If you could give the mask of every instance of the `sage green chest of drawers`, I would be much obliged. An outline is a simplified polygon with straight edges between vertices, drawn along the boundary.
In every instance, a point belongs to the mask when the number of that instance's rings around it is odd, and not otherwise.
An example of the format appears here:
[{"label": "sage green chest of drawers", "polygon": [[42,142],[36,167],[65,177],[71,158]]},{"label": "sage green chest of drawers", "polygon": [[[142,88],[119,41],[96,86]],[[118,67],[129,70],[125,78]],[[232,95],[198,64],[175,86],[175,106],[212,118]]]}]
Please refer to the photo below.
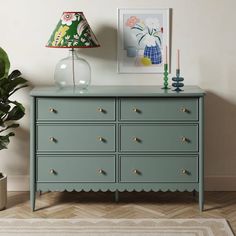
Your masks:
[{"label": "sage green chest of drawers", "polygon": [[31,201],[31,208],[35,210],[35,195],[37,191],[73,191],[91,191],[115,191],[117,196],[119,191],[185,191],[199,191],[199,208],[203,209],[204,198],[203,163],[204,159],[203,152],[203,121],[204,91],[194,86],[185,86],[183,92],[177,93],[170,90],[166,91],[157,86],[144,86],[140,87],[126,86],[92,86],[86,91],[81,91],[71,88],[60,89],[55,87],[34,88],[31,92]]}]

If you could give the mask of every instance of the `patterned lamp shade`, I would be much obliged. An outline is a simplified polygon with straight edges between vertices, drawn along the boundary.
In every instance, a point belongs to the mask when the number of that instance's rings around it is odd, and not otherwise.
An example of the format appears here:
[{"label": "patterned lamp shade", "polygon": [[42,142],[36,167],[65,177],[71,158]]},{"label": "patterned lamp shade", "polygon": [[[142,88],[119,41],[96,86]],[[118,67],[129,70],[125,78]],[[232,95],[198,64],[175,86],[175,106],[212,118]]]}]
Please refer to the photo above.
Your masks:
[{"label": "patterned lamp shade", "polygon": [[64,12],[60,20],[50,38],[46,46],[48,47],[59,48],[83,48],[100,47],[100,46],[86,19],[83,13],[81,12]]}]

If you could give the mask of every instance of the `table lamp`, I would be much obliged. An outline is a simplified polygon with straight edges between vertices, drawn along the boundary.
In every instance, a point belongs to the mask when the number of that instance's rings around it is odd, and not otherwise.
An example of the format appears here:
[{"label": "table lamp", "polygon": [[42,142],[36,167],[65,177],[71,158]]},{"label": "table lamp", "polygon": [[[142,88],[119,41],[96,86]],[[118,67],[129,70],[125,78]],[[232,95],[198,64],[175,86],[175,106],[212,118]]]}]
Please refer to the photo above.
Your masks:
[{"label": "table lamp", "polygon": [[57,48],[70,48],[69,56],[60,60],[56,66],[54,75],[55,83],[61,87],[65,87],[70,86],[77,87],[82,89],[86,89],[89,85],[91,81],[91,71],[89,63],[84,59],[78,56],[75,50],[77,48],[91,48],[100,46],[85,17],[83,12],[64,12],[61,18],[51,36],[46,46],[46,47]]}]

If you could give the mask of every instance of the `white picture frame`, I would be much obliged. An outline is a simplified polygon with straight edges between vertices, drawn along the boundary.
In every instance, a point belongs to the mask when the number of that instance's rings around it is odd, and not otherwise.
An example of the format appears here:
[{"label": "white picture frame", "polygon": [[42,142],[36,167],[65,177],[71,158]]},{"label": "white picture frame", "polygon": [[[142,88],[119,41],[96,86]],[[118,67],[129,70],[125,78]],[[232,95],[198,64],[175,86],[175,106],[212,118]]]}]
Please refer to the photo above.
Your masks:
[{"label": "white picture frame", "polygon": [[131,9],[119,8],[118,12],[117,52],[117,65],[118,73],[163,73],[164,69],[164,65],[167,56],[167,64],[169,64],[170,40],[170,28],[169,24],[170,10],[169,8],[163,9]]}]

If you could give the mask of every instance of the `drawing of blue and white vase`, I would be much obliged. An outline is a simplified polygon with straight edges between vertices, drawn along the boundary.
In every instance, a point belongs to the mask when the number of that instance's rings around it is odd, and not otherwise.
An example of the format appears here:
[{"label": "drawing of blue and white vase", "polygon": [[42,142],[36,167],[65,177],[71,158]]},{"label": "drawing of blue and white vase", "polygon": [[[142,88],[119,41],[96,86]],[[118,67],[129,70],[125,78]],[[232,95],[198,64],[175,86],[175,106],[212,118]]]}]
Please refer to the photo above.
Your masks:
[{"label": "drawing of blue and white vase", "polygon": [[144,57],[148,57],[151,60],[152,64],[161,64],[162,62],[162,55],[160,47],[156,41],[155,37],[151,35],[149,35],[145,40],[146,45],[144,49]]}]

